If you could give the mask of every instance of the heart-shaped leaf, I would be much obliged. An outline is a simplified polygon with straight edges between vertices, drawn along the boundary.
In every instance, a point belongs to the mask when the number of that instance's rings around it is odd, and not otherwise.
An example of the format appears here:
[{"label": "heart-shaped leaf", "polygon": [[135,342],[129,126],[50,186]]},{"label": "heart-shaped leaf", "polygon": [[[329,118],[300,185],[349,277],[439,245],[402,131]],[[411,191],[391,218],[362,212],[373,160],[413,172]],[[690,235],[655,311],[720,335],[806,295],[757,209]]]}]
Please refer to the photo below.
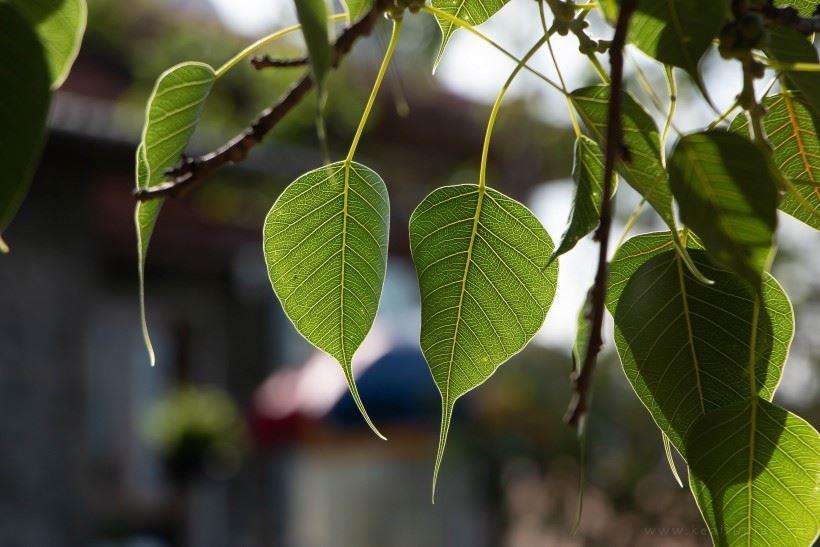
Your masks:
[{"label": "heart-shaped leaf", "polygon": [[[668,183],[668,178],[661,159],[659,132],[653,119],[637,102],[630,94],[624,92],[622,105],[624,141],[629,151],[629,158],[625,161],[620,161],[617,166],[618,173],[653,206],[664,221],[671,229],[675,229],[675,222],[672,210],[672,196]],[[608,117],[609,86],[597,85],[576,90],[571,93],[571,99],[591,136],[601,147],[605,146]]]},{"label": "heart-shaped leaf", "polygon": [[342,0],[347,10],[349,22],[354,22],[361,18],[361,16],[371,9],[374,0]]},{"label": "heart-shaped leaf", "polygon": [[[474,26],[484,23],[502,8],[510,0],[432,0],[432,6],[441,10]],[[434,65],[438,65],[444,53],[446,47],[453,34],[459,27],[451,21],[439,16],[435,16],[442,31],[442,41]]]},{"label": "heart-shaped leaf", "polygon": [[706,249],[717,263],[732,270],[756,287],[760,285],[762,273],[769,261],[773,237],[777,222],[776,211],[779,201],[777,175],[763,150],[742,136],[719,130],[714,130],[684,136],[677,144],[669,160],[670,185],[678,203],[682,221],[700,236]]},{"label": "heart-shaped leaf", "polygon": [[389,224],[389,202],[386,187],[379,175],[365,166],[357,163],[337,162],[302,175],[287,187],[273,205],[264,222],[264,253],[271,284],[287,315],[301,335],[312,344],[335,358],[342,367],[354,400],[367,424],[379,437],[383,438],[371,421],[359,397],[352,371],[352,358],[370,330],[376,315],[386,271]]},{"label": "heart-shaped leaf", "polygon": [[27,192],[40,154],[50,98],[50,75],[45,51],[34,31],[24,17],[12,5],[0,3],[0,82],[0,163],[4,170],[0,178],[0,251],[7,251],[1,236],[16,213]]},{"label": "heart-shaped leaf", "polygon": [[572,249],[577,243],[581,239],[591,232],[597,226],[600,217],[601,197],[603,193],[604,159],[600,147],[591,139],[582,135],[576,140],[573,170],[573,178],[576,185],[574,197],[567,228],[557,249],[550,260],[552,260]]},{"label": "heart-shaped leaf", "polygon": [[[789,192],[785,194],[780,204],[780,209],[820,231],[820,188],[816,187],[820,180],[820,141],[817,136],[820,131],[820,116],[813,112],[801,93],[787,91],[765,99],[763,103],[767,111],[763,119],[763,125],[772,148],[772,160],[785,178],[792,181],[802,200]],[[749,136],[749,124],[746,114],[739,114],[732,122],[730,130]]]},{"label": "heart-shaped leaf", "polygon": [[[146,117],[141,141],[136,154],[136,189],[144,189],[158,185],[167,179],[166,172],[177,164],[193,133],[199,120],[202,109],[215,81],[215,72],[209,65],[196,62],[186,62],[170,68],[159,77],[147,104]],[[147,327],[144,297],[144,269],[147,250],[163,200],[157,199],[138,203],[135,212],[135,223],[138,246],[138,271],[140,283],[142,328],[151,363],[156,363]]]},{"label": "heart-shaped leaf", "polygon": [[442,424],[433,484],[434,489],[445,446],[453,408],[456,400],[488,379],[498,367],[523,348],[541,327],[554,296],[557,281],[558,263],[546,264],[554,248],[549,235],[533,214],[522,204],[496,191],[473,185],[457,185],[436,189],[424,199],[411,216],[410,225],[411,249],[419,280],[422,302],[421,347],[442,397]]},{"label": "heart-shaped leaf", "polygon": [[805,547],[814,544],[820,531],[820,496],[817,491],[820,480],[820,435],[811,425],[798,416],[760,398],[755,398],[709,412],[694,424],[687,439],[691,489],[710,531],[714,545],[721,547],[763,545],[783,547]]},{"label": "heart-shaped leaf", "polygon": [[328,15],[325,0],[294,0],[298,19],[300,24],[307,48],[313,75],[318,89],[321,95],[331,62],[331,53],[328,38]]},{"label": "heart-shaped leaf", "polygon": [[658,425],[682,455],[686,457],[685,435],[695,420],[705,413],[733,402],[749,398],[748,366],[752,341],[752,324],[756,322],[755,349],[755,368],[759,395],[770,400],[779,382],[793,334],[794,320],[790,302],[775,279],[766,274],[763,286],[763,304],[757,318],[753,317],[754,294],[738,276],[716,267],[700,247],[689,238],[690,254],[697,265],[715,281],[713,285],[700,284],[685,268],[668,231],[637,236],[629,240],[617,251],[610,268],[607,306],[615,319],[615,343],[626,375],[635,391]]},{"label": "heart-shaped leaf", "polygon": [[[815,64],[819,63],[817,51],[807,37],[790,28],[774,25],[769,28],[770,38],[766,53],[781,63],[806,63]],[[786,71],[788,81],[798,90],[802,92],[806,100],[811,106],[816,114],[820,114],[820,72]]]},{"label": "heart-shaped leaf", "polygon": [[35,29],[45,49],[51,77],[51,89],[56,89],[64,82],[79,51],[87,20],[87,8],[85,0],[7,0],[16,7]]},{"label": "heart-shaped leaf", "polygon": [[636,10],[631,19],[627,39],[648,55],[662,63],[682,68],[690,75],[704,93],[705,91],[698,67],[700,59],[710,46],[724,24],[730,2],[726,0],[711,0],[707,2],[700,0],[638,0]]}]

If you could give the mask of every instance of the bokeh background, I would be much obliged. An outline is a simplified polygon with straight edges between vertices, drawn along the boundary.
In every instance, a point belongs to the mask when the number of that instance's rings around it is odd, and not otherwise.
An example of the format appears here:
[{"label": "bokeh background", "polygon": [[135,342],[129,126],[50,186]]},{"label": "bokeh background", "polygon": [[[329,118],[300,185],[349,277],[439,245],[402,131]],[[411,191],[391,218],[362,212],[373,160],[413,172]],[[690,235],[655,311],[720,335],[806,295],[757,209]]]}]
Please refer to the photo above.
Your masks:
[{"label": "bokeh background", "polygon": [[[89,0],[89,29],[73,73],[52,104],[46,150],[30,196],[5,237],[13,251],[0,262],[0,546],[269,546],[320,547],[415,546],[706,545],[710,542],[688,490],[679,488],[669,472],[659,433],[624,378],[609,340],[597,376],[586,451],[583,517],[576,535],[571,534],[577,506],[581,448],[574,434],[560,421],[569,397],[570,352],[577,311],[592,280],[596,246],[587,239],[562,260],[558,295],[541,334],[485,384],[459,402],[435,505],[430,504],[430,484],[439,418],[439,397],[418,347],[418,290],[408,250],[407,221],[415,205],[436,185],[476,181],[483,130],[493,98],[513,67],[510,61],[465,32],[457,33],[435,75],[430,71],[440,34],[428,15],[408,16],[395,61],[356,158],[380,172],[388,186],[393,209],[388,276],[376,325],[354,363],[365,405],[390,442],[379,441],[363,426],[336,365],[301,339],[284,316],[268,284],[261,251],[261,221],[277,194],[296,176],[321,164],[313,123],[314,102],[305,100],[242,165],[226,169],[184,198],[168,200],[148,253],[147,287],[149,320],[157,351],[157,367],[150,368],[139,329],[132,196],[135,146],[139,139],[145,101],[158,74],[178,61],[199,60],[219,65],[255,38],[295,22],[291,0]],[[523,72],[505,100],[490,156],[489,184],[529,204],[556,240],[562,235],[572,196],[570,175],[573,136],[562,97]],[[820,364],[820,236],[784,215],[774,272],[794,301],[798,330],[778,400],[817,425]],[[242,64],[216,85],[190,152],[204,152],[234,134],[299,76],[299,69],[257,72]],[[387,42],[388,24],[382,24],[370,39],[361,41],[331,78],[327,121],[333,158],[345,153]],[[514,0],[482,29],[520,55],[541,35],[536,6],[531,0]],[[704,62],[705,76],[719,110],[740,90],[740,68],[712,54]],[[571,36],[553,41],[570,88],[597,81]],[[681,131],[704,126],[716,115],[681,75],[681,103],[675,126]],[[650,106],[634,68],[642,66],[651,87],[666,102],[662,71],[633,49],[627,69],[628,88]],[[639,199],[623,184],[617,199],[616,239]],[[279,57],[301,54],[302,45],[297,36],[268,49]],[[649,211],[638,219],[634,232],[661,228]],[[554,76],[546,49],[532,63]],[[592,15],[593,31],[605,38],[612,32]]]}]

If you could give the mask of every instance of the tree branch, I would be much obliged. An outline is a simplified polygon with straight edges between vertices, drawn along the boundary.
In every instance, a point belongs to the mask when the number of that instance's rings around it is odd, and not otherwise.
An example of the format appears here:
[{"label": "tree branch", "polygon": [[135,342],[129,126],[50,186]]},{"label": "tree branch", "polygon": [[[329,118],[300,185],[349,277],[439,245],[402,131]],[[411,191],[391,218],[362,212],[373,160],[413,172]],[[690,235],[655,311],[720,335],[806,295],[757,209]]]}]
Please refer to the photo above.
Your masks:
[{"label": "tree branch", "polygon": [[602,345],[602,328],[606,295],[608,245],[612,219],[611,194],[616,162],[620,160],[628,160],[628,151],[623,141],[621,109],[623,84],[623,51],[630,19],[636,8],[636,0],[622,0],[613,39],[609,50],[611,67],[611,79],[607,130],[605,148],[605,167],[600,218],[600,222],[594,237],[599,243],[598,265],[593,286],[590,292],[591,306],[589,317],[591,324],[590,334],[583,362],[578,370],[574,371],[572,376],[573,392],[571,400],[564,418],[569,425],[577,427],[588,409],[590,389],[598,354]]},{"label": "tree branch", "polygon": [[[169,196],[176,196],[204,180],[224,165],[241,162],[255,146],[306,96],[314,85],[309,71],[283,94],[276,103],[266,109],[243,131],[214,151],[197,157],[185,159],[167,173],[169,181],[147,188],[135,190],[134,195],[138,201],[142,201]],[[343,31],[334,44],[332,50],[332,67],[336,68],[344,57],[348,54],[357,39],[370,34],[378,21],[391,4],[390,0],[376,0],[371,10],[358,21]]]},{"label": "tree branch", "polygon": [[289,68],[306,66],[310,63],[307,57],[296,58],[292,59],[279,59],[273,58],[267,55],[255,56],[251,58],[250,62],[254,69],[259,70],[267,68]]}]

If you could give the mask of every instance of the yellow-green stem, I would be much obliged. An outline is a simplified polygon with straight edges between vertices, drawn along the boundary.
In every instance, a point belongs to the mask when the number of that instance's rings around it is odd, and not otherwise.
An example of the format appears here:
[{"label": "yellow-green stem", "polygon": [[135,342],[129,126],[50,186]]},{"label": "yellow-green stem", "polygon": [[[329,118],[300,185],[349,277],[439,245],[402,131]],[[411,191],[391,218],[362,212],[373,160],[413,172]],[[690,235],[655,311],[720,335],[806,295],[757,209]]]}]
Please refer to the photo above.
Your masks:
[{"label": "yellow-green stem", "polygon": [[669,130],[673,125],[673,121],[676,109],[677,99],[677,86],[673,68],[667,64],[665,68],[669,97],[669,106],[664,126],[660,138],[660,147],[663,164],[666,165],[666,146]]}]

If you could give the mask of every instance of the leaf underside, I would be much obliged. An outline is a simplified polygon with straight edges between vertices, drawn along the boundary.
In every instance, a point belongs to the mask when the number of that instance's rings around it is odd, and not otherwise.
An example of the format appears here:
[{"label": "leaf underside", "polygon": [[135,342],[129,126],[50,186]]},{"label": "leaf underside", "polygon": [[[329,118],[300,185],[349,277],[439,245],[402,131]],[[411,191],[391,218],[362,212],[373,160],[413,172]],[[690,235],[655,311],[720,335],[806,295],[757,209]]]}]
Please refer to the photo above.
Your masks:
[{"label": "leaf underside", "polygon": [[[485,22],[501,9],[510,0],[432,0],[432,6],[439,9],[472,25],[477,26]],[[436,18],[442,33],[442,41],[435,61],[434,66],[439,64],[449,41],[453,34],[459,27],[446,19],[437,16]]]},{"label": "leaf underside", "polygon": [[300,334],[312,344],[335,358],[343,370],[352,395],[364,419],[375,433],[383,438],[370,420],[359,397],[352,371],[352,358],[370,330],[375,319],[386,271],[390,211],[386,186],[378,174],[363,165],[352,162],[347,170],[344,162],[337,162],[302,175],[287,187],[273,205],[265,220],[263,248],[271,284],[286,314]]},{"label": "leaf underside", "polygon": [[[783,93],[764,99],[763,104],[767,111],[763,119],[763,126],[772,149],[772,160],[782,175],[793,183],[802,200],[787,191],[780,204],[780,209],[816,229],[820,230],[820,189],[817,185],[820,180],[820,141],[818,137],[820,130],[820,116],[812,111],[802,94],[787,91]],[[730,130],[749,136],[749,123],[746,114],[739,114],[730,125]]]},{"label": "leaf underside", "polygon": [[[674,247],[671,234],[664,232],[640,235],[629,240],[617,251],[610,268],[607,306],[615,319],[615,344],[626,375],[636,393],[660,428],[669,438],[677,450],[686,458],[685,436],[694,421],[704,413],[749,397],[748,367],[752,334],[754,294],[738,276],[716,267],[703,250],[690,239],[690,256],[714,282],[713,286],[699,283],[685,267]],[[788,298],[774,278],[765,273],[761,311],[756,321],[755,364],[758,390],[756,394],[770,401],[780,380],[794,331],[793,313]]]},{"label": "leaf underside", "polygon": [[779,199],[777,179],[772,166],[762,150],[741,135],[718,130],[685,135],[678,143],[669,160],[670,185],[678,203],[682,222],[697,233],[709,253],[717,263],[734,271],[755,287],[759,287],[763,271],[768,263],[777,221],[776,211]]},{"label": "leaf underside", "polygon": [[[136,153],[136,189],[143,189],[152,187],[167,180],[166,172],[177,164],[195,129],[205,102],[212,88],[215,78],[214,70],[206,64],[188,61],[170,68],[159,77],[147,105],[146,118],[141,141]],[[140,284],[142,329],[151,364],[156,362],[147,327],[144,297],[144,272],[147,249],[162,205],[163,199],[155,199],[147,202],[138,202],[135,213],[138,254],[138,272]]]},{"label": "leaf underside", "polygon": [[441,433],[434,475],[433,489],[443,454],[453,408],[456,400],[488,379],[498,367],[523,348],[541,327],[554,297],[557,280],[558,263],[546,264],[554,246],[545,229],[530,211],[520,203],[492,189],[481,191],[477,185],[458,185],[439,188],[427,196],[415,210],[410,221],[411,249],[419,280],[422,304],[421,348],[442,398],[442,416]]},{"label": "leaf underside", "polygon": [[[774,25],[769,28],[770,38],[766,53],[781,63],[804,63],[815,64],[819,63],[817,51],[807,37],[790,28]],[[788,82],[796,89],[802,92],[806,100],[816,114],[820,114],[820,72],[787,71],[786,74]]]},{"label": "leaf underside", "polygon": [[809,423],[780,407],[760,398],[739,402],[706,414],[693,425],[687,440],[689,447],[690,486],[716,546],[775,545],[779,547],[804,547],[814,544],[820,530],[820,496],[817,491],[820,480],[820,435]]},{"label": "leaf underside", "polygon": [[51,96],[50,87],[51,79],[45,51],[37,36],[20,13],[11,5],[0,3],[0,82],[0,164],[4,167],[0,180],[0,237],[16,213],[28,190],[41,150],[47,114]]}]

